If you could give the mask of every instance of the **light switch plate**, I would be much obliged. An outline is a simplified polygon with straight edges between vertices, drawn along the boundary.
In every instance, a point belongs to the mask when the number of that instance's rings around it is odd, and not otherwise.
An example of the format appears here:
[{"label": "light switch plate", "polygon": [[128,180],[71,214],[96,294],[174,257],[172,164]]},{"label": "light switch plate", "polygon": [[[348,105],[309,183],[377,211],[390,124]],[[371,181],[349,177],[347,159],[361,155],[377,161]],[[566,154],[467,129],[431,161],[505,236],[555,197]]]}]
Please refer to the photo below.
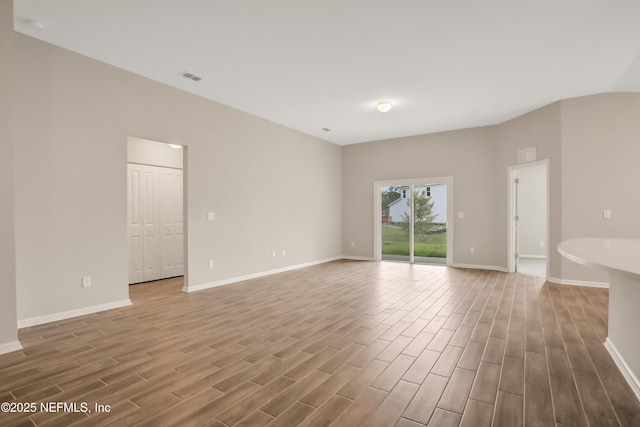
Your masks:
[{"label": "light switch plate", "polygon": [[611,210],[607,209],[606,208],[603,212],[603,218],[608,219],[612,218],[611,217]]},{"label": "light switch plate", "polygon": [[208,213],[207,217],[209,221],[214,221],[215,219],[215,212],[208,212]]}]

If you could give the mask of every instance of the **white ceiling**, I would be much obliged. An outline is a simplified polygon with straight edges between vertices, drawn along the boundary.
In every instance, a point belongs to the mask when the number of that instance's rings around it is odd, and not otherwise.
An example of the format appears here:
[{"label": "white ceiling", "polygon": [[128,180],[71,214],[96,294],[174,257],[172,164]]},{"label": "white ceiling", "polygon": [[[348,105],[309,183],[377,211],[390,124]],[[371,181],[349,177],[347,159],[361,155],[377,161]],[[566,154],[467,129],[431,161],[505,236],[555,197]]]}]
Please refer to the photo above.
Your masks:
[{"label": "white ceiling", "polygon": [[[14,0],[15,26],[17,31],[317,137],[342,145],[367,141],[498,123],[559,99],[610,91],[640,91],[640,0],[486,0],[224,0]],[[376,112],[375,104],[383,99],[392,102],[394,108],[387,114]],[[179,75],[184,70],[204,78],[196,83]],[[26,20],[40,22],[45,29],[38,30]]]}]

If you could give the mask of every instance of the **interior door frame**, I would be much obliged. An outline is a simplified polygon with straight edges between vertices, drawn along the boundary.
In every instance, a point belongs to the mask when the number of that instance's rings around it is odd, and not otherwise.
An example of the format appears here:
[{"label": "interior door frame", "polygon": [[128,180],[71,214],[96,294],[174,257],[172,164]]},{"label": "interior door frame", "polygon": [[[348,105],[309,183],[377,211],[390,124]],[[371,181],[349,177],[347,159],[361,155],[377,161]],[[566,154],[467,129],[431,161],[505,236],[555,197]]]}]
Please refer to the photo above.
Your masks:
[{"label": "interior door frame", "polygon": [[[182,153],[182,169],[183,174],[182,185],[182,202],[183,224],[183,285],[182,292],[188,292],[189,278],[189,257],[188,226],[189,222],[188,217],[188,190],[189,186],[188,179],[188,156],[189,148],[187,144],[180,142]],[[130,162],[127,155],[125,166],[127,173],[127,178],[126,183],[128,187],[128,165],[131,164],[136,164],[152,166],[157,166],[172,169],[176,169],[170,167],[144,163]],[[145,138],[139,138],[151,142],[168,145],[172,143]],[[129,139],[138,137],[128,136],[126,142],[128,151]],[[127,200],[127,210],[129,209],[128,204],[128,188],[126,189]],[[127,222],[127,246],[128,244],[128,219]],[[128,256],[127,258],[127,281],[128,279]],[[129,293],[129,284],[126,285]]]},{"label": "interior door frame", "polygon": [[[373,205],[374,228],[373,232],[374,240],[374,261],[382,261],[381,246],[381,218],[382,214],[381,201],[381,191],[382,187],[410,187],[411,193],[411,210],[413,219],[413,186],[432,185],[443,184],[447,186],[447,227],[446,250],[446,265],[450,266],[454,264],[453,260],[454,224],[454,181],[452,176],[439,177],[414,178],[406,179],[382,180],[373,181]],[[409,262],[414,263],[413,236],[413,220],[410,225],[410,249]]]},{"label": "interior door frame", "polygon": [[508,240],[507,245],[508,249],[507,254],[507,270],[510,274],[516,272],[515,250],[517,249],[516,244],[516,226],[515,222],[516,208],[516,192],[514,180],[517,171],[523,169],[542,165],[545,167],[546,181],[546,197],[547,201],[546,206],[546,242],[545,246],[546,266],[546,271],[545,276],[549,278],[550,232],[550,201],[549,158],[537,161],[519,164],[508,167],[507,179],[508,197],[508,217]]}]

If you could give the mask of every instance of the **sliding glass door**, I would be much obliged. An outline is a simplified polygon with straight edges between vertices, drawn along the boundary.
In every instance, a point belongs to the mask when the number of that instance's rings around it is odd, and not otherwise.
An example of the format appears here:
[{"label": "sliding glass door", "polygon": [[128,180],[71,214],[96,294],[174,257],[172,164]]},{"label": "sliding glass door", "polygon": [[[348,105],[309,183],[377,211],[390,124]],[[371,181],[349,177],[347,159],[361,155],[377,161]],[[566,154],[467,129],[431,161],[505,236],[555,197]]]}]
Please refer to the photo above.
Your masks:
[{"label": "sliding glass door", "polygon": [[380,204],[379,241],[380,254],[379,259],[417,263],[446,264],[447,260],[447,232],[448,216],[447,209],[449,195],[447,183],[436,182],[429,184],[416,184],[394,186],[390,185],[379,185]]}]

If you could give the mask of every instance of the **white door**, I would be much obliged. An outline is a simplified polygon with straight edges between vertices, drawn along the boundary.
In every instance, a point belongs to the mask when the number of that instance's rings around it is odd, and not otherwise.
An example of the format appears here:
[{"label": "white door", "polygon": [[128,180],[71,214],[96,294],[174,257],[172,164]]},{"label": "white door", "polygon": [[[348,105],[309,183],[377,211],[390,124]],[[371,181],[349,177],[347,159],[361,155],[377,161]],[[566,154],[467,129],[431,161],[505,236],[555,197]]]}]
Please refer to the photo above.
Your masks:
[{"label": "white door", "polygon": [[128,223],[129,245],[129,284],[183,275],[184,271],[183,250],[183,212],[182,193],[183,174],[182,170],[134,164],[128,164]]},{"label": "white door", "polygon": [[143,233],[142,224],[142,209],[140,189],[140,170],[134,165],[128,164],[128,171],[127,193],[128,201],[128,241],[129,263],[129,283],[138,283],[144,281],[143,270],[143,248],[142,237]]},{"label": "white door", "polygon": [[183,177],[182,170],[164,168],[160,168],[159,178],[160,208],[159,212],[162,232],[160,244],[161,278],[173,277],[183,275],[184,271],[183,254],[183,207],[182,199]]},{"label": "white door", "polygon": [[144,234],[143,255],[144,260],[143,265],[144,277],[144,281],[150,281],[160,279],[160,253],[158,213],[158,204],[157,197],[158,193],[157,184],[157,171],[152,167],[143,165],[141,173],[141,194],[143,208],[142,213]]}]

